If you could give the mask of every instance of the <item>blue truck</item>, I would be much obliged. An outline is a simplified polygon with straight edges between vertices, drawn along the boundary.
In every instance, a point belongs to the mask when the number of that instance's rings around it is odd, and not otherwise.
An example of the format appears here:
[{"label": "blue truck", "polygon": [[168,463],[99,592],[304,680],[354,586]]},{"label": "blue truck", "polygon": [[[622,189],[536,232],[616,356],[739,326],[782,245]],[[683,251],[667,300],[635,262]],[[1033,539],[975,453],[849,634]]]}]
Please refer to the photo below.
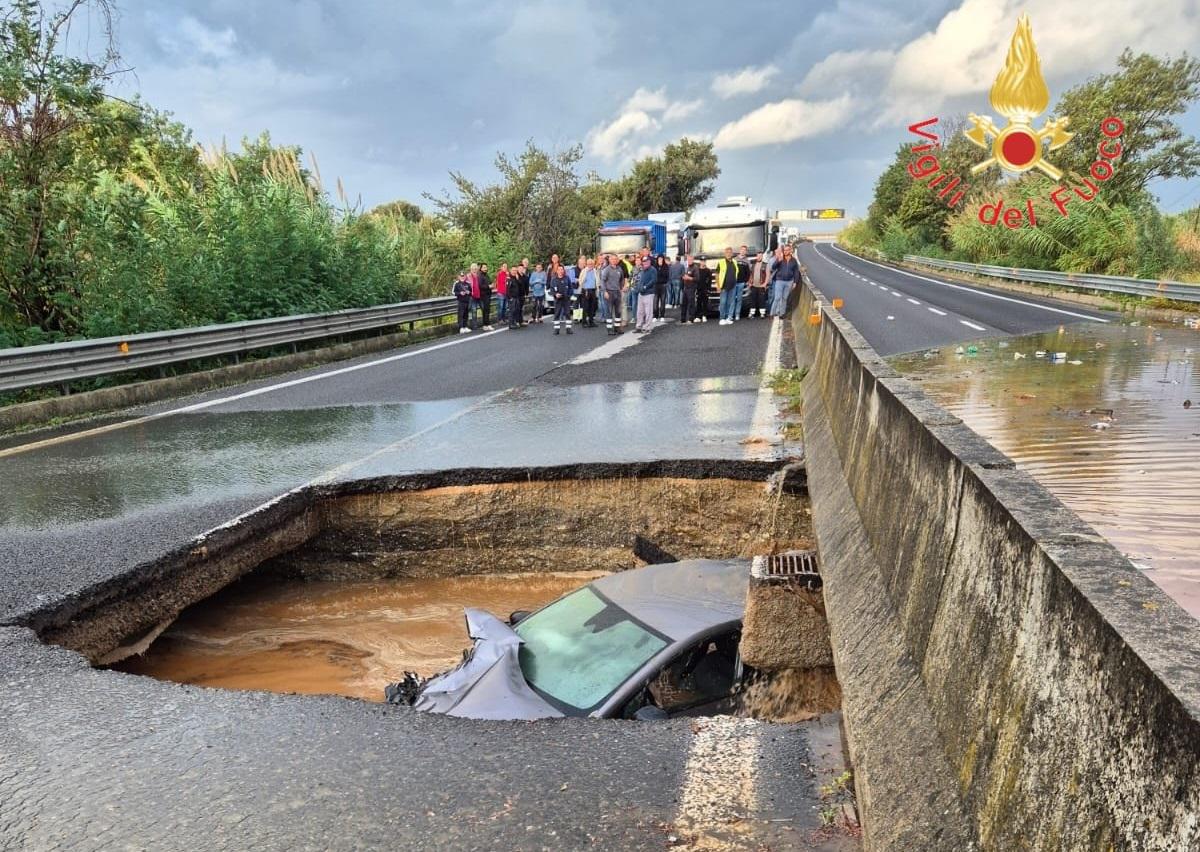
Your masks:
[{"label": "blue truck", "polygon": [[665,254],[666,250],[667,227],[663,222],[644,220],[620,220],[603,222],[597,233],[596,245],[598,253],[622,256],[639,252],[644,247],[648,247],[653,255]]}]

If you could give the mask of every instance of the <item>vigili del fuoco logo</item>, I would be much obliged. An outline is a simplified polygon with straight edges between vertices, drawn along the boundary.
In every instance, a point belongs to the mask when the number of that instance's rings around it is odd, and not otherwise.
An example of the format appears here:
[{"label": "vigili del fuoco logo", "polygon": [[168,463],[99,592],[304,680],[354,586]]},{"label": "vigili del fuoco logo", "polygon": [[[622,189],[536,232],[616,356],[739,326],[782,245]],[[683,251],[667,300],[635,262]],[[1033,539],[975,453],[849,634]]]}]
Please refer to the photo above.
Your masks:
[{"label": "vigili del fuoco logo", "polygon": [[[1002,128],[988,116],[969,114],[970,127],[963,134],[989,155],[970,169],[973,175],[995,166],[1013,176],[1036,169],[1056,181],[1063,181],[1063,173],[1047,155],[1069,144],[1074,134],[1067,131],[1069,116],[1049,117],[1039,129],[1033,125],[1049,104],[1049,92],[1043,76],[1028,14],[1019,17],[1004,66],[992,86],[989,100],[994,110],[1008,121]],[[1100,123],[1102,138],[1088,176],[1081,176],[1078,183],[1062,183],[1049,193],[1049,201],[1061,216],[1068,216],[1068,204],[1073,196],[1086,203],[1096,198],[1101,184],[1115,175],[1115,163],[1122,154],[1121,136],[1125,126],[1119,118],[1110,116]],[[942,148],[940,136],[925,129],[939,122],[936,117],[909,126],[909,131],[926,141],[912,146],[913,153],[921,155],[906,167],[912,179],[926,181],[952,209],[960,205],[969,185],[943,169],[936,154],[927,152]],[[1006,227],[1038,226],[1032,197],[1023,208],[1006,206],[1002,198],[980,207],[979,221],[993,226],[1002,222]]]}]

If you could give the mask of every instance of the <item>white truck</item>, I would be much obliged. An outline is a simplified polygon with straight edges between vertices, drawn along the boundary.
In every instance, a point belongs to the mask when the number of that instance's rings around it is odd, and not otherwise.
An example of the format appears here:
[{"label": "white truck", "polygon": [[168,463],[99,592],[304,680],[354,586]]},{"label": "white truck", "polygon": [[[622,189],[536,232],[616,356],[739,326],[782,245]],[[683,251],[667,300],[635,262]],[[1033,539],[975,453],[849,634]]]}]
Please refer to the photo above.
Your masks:
[{"label": "white truck", "polygon": [[[745,196],[732,196],[713,207],[696,209],[692,214],[684,232],[685,251],[710,268],[715,268],[726,247],[731,248],[736,256],[744,244],[751,259],[760,252],[773,251],[779,244],[780,223],[766,207],[754,205],[752,198]],[[750,301],[745,291],[748,285],[743,283],[742,314],[748,313]],[[715,313],[717,309],[716,299],[709,298],[709,313]]]},{"label": "white truck", "polygon": [[685,241],[688,252],[712,268],[723,254],[726,247],[732,248],[735,254],[745,244],[751,257],[760,252],[772,251],[778,244],[780,225],[766,207],[754,205],[752,198],[745,196],[733,196],[713,207],[696,209],[685,228]]}]

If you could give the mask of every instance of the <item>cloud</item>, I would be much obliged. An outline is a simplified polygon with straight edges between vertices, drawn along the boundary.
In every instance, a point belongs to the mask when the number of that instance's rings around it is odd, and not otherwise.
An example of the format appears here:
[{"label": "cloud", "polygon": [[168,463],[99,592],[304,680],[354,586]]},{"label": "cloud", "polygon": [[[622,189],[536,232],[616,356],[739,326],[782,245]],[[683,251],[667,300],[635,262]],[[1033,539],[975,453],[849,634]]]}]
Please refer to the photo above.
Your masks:
[{"label": "cloud", "polygon": [[779,71],[775,65],[767,65],[759,68],[747,67],[736,72],[719,74],[714,78],[711,87],[713,92],[723,99],[727,99],[743,95],[753,94],[764,89]]},{"label": "cloud", "polygon": [[645,138],[659,130],[663,124],[681,120],[695,114],[703,105],[703,100],[671,101],[667,96],[665,86],[655,90],[639,87],[626,101],[617,116],[610,121],[601,123],[592,128],[587,137],[587,148],[590,153],[610,162],[640,158],[657,152],[662,146],[650,144]]},{"label": "cloud", "polygon": [[667,107],[668,103],[665,93],[665,86],[653,91],[640,87],[635,92],[626,102],[624,111],[637,111],[658,112],[663,110]]},{"label": "cloud", "polygon": [[588,135],[587,147],[591,153],[606,160],[612,161],[630,155],[634,148],[636,138],[659,128],[660,123],[643,110],[629,110],[622,113],[610,123],[597,125]]},{"label": "cloud", "polygon": [[696,113],[703,105],[703,101],[699,99],[688,101],[677,101],[668,105],[663,113],[663,122],[671,122],[684,119]]},{"label": "cloud", "polygon": [[814,101],[795,98],[769,103],[722,127],[715,136],[714,145],[718,150],[726,150],[784,143],[825,133],[844,124],[854,111],[855,102],[847,93],[835,99]]}]

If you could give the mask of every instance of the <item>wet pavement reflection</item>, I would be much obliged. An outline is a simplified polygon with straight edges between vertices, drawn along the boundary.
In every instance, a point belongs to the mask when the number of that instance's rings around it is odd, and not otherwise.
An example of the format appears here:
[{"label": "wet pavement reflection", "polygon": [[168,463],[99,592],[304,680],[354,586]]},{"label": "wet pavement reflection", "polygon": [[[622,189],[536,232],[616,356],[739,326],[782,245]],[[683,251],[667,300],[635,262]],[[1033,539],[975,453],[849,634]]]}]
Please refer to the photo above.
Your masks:
[{"label": "wet pavement reflection", "polygon": [[366,582],[305,582],[249,577],[185,611],[154,643],[144,656],[132,657],[113,668],[175,682],[215,687],[309,694],[333,694],[382,702],[384,687],[409,671],[428,676],[456,665],[469,644],[462,607],[480,607],[504,619],[516,609],[535,609],[599,576],[604,572],[482,575],[429,579],[401,579]]},{"label": "wet pavement reflection", "polygon": [[34,530],[136,513],[140,510],[187,506],[265,490],[283,492],[333,467],[360,458],[375,449],[437,423],[470,404],[473,399],[429,402],[291,410],[262,410],[181,414],[137,423],[101,434],[62,441],[0,459],[0,517],[4,525]]},{"label": "wet pavement reflection", "polygon": [[1073,325],[1051,332],[903,356],[891,360],[896,368],[918,381],[929,395],[1004,452],[1112,542],[1193,615],[1200,617],[1200,554],[1196,549],[1197,520],[1200,516],[1200,488],[1195,477],[1200,465],[1200,332],[1178,324],[1113,325]]}]

